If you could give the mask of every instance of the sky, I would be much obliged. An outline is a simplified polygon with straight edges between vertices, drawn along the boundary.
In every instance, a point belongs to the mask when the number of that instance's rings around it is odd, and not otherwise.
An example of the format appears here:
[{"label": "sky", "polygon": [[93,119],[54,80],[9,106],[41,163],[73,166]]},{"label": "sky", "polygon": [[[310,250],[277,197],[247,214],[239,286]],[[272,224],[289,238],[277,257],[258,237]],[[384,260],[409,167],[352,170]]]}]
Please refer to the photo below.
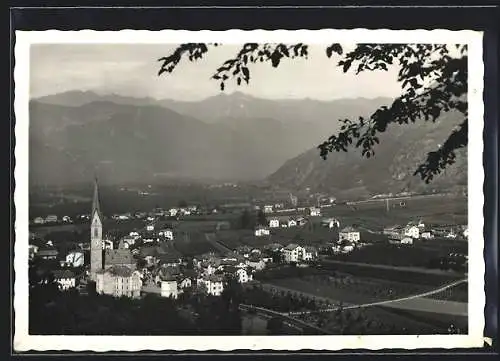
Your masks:
[{"label": "sky", "polygon": [[[215,48],[211,47],[204,58],[194,63],[187,61],[181,62],[172,74],[157,76],[161,64],[157,59],[171,54],[176,45],[170,44],[38,44],[30,46],[30,96],[33,98],[72,90],[93,91],[100,93],[113,93],[127,96],[194,101],[203,99],[221,93],[218,82],[209,78],[225,60],[233,57],[240,50],[238,45],[223,45]],[[362,97],[366,98],[387,97],[395,97],[401,93],[401,88],[397,80],[397,68],[391,68],[387,71],[366,72],[356,75],[352,72],[344,73],[337,65],[338,59],[329,59],[325,52],[326,46],[313,45],[309,46],[309,59],[284,59],[278,68],[273,68],[269,62],[249,65],[252,78],[249,85],[236,86],[235,82],[228,83],[225,92],[229,93],[236,90],[257,97],[274,99],[297,98],[308,98],[322,100]]]}]

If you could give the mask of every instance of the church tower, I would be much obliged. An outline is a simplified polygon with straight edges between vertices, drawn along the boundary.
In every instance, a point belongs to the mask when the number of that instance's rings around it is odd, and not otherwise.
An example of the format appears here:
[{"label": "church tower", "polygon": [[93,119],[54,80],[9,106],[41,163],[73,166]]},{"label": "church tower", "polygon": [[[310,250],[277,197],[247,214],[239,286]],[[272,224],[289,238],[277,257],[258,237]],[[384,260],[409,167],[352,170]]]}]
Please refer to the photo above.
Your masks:
[{"label": "church tower", "polygon": [[91,252],[90,271],[92,280],[95,280],[95,274],[103,268],[103,257],[102,234],[102,215],[100,209],[98,189],[97,179],[95,179],[91,218],[91,247],[90,245]]}]

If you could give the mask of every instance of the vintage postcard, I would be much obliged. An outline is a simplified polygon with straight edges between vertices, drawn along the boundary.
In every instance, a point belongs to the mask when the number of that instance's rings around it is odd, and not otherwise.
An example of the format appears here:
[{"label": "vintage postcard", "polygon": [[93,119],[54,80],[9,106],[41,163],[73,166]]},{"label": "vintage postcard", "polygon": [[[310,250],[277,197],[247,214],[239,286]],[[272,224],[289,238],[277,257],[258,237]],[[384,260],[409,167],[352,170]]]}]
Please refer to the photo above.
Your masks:
[{"label": "vintage postcard", "polygon": [[483,347],[484,342],[483,179],[483,85],[482,32],[467,31],[324,30],[288,31],[48,31],[15,33],[15,278],[14,283],[15,351],[44,350],[97,351],[186,350],[364,350]]}]

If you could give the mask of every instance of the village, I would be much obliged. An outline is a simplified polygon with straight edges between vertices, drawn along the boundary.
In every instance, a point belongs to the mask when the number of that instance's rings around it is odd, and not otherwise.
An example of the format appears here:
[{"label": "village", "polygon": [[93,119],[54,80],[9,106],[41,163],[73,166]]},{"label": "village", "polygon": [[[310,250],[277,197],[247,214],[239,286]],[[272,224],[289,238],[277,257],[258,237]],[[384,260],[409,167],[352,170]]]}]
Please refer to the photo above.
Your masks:
[{"label": "village", "polygon": [[[95,291],[99,294],[137,298],[149,294],[176,299],[184,292],[198,291],[213,296],[220,296],[229,280],[235,280],[241,284],[252,284],[258,281],[255,276],[266,270],[290,266],[300,268],[317,267],[323,260],[339,255],[348,255],[374,245],[372,240],[383,237],[384,243],[411,248],[415,242],[426,242],[435,238],[467,240],[467,227],[460,225],[429,227],[421,221],[409,220],[407,224],[387,227],[380,231],[369,230],[361,225],[343,224],[339,218],[322,216],[322,212],[335,206],[334,199],[320,206],[297,207],[296,200],[292,199],[294,208],[287,208],[282,204],[255,206],[241,210],[241,218],[252,217],[251,228],[232,230],[230,222],[219,220],[202,229],[186,231],[183,225],[196,223],[196,217],[202,218],[208,214],[217,214],[217,209],[203,211],[197,206],[173,207],[167,210],[155,209],[150,212],[115,214],[108,217],[114,222],[127,222],[134,218],[136,228],[118,237],[106,237],[96,182],[92,213],[78,216],[76,220],[84,224],[91,222],[91,241],[78,243],[77,247],[62,253],[53,241],[37,238],[35,229],[29,246],[30,258],[47,267],[62,291],[74,288],[84,294],[88,293],[89,280],[95,281]],[[74,221],[68,216],[49,215],[45,219],[38,217],[33,220],[33,224],[70,224]],[[181,244],[188,245],[193,242],[204,243],[209,251],[203,252],[182,252]],[[466,266],[467,254],[449,253],[450,257]],[[315,241],[301,237],[300,230],[307,230],[311,234],[321,235]]]}]

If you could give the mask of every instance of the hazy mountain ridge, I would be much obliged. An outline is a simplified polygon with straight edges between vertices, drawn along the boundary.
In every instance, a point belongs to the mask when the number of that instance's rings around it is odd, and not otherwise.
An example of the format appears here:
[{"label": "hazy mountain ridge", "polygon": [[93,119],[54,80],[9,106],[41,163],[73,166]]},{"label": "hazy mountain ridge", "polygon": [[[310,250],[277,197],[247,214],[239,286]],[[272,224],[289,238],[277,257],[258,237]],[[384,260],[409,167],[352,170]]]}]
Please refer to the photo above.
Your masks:
[{"label": "hazy mountain ridge", "polygon": [[[91,92],[70,92],[30,101],[30,181],[46,183],[69,183],[93,176],[94,172],[109,182],[146,181],[165,178],[185,178],[227,180],[253,180],[264,179],[277,186],[290,189],[309,187],[314,189],[367,195],[395,191],[428,189],[421,180],[411,176],[417,165],[445,139],[459,118],[452,114],[444,115],[437,124],[432,124],[391,127],[382,137],[374,158],[364,160],[357,151],[331,154],[327,161],[323,161],[315,147],[339,128],[338,119],[366,116],[382,105],[391,103],[391,99],[346,99],[327,102],[308,99],[298,100],[277,100],[259,99],[240,93],[214,96],[198,102],[185,102],[147,98],[140,99],[114,95],[101,95]],[[464,156],[431,186],[447,188],[466,183],[466,162]]]},{"label": "hazy mountain ridge", "polygon": [[395,125],[388,128],[387,132],[380,136],[380,143],[375,150],[375,156],[369,159],[362,157],[358,149],[352,148],[347,152],[331,153],[326,161],[320,158],[318,149],[314,148],[286,162],[279,170],[268,177],[267,182],[275,186],[297,190],[307,188],[339,194],[344,194],[348,197],[365,197],[383,193],[413,192],[442,191],[452,191],[464,189],[467,184],[467,150],[463,149],[457,152],[456,163],[448,167],[445,172],[439,175],[428,185],[413,173],[426,158],[427,153],[436,150],[438,146],[444,142],[454,125],[458,124],[463,119],[457,114],[449,113],[444,115],[435,123],[421,123],[401,126]]}]

